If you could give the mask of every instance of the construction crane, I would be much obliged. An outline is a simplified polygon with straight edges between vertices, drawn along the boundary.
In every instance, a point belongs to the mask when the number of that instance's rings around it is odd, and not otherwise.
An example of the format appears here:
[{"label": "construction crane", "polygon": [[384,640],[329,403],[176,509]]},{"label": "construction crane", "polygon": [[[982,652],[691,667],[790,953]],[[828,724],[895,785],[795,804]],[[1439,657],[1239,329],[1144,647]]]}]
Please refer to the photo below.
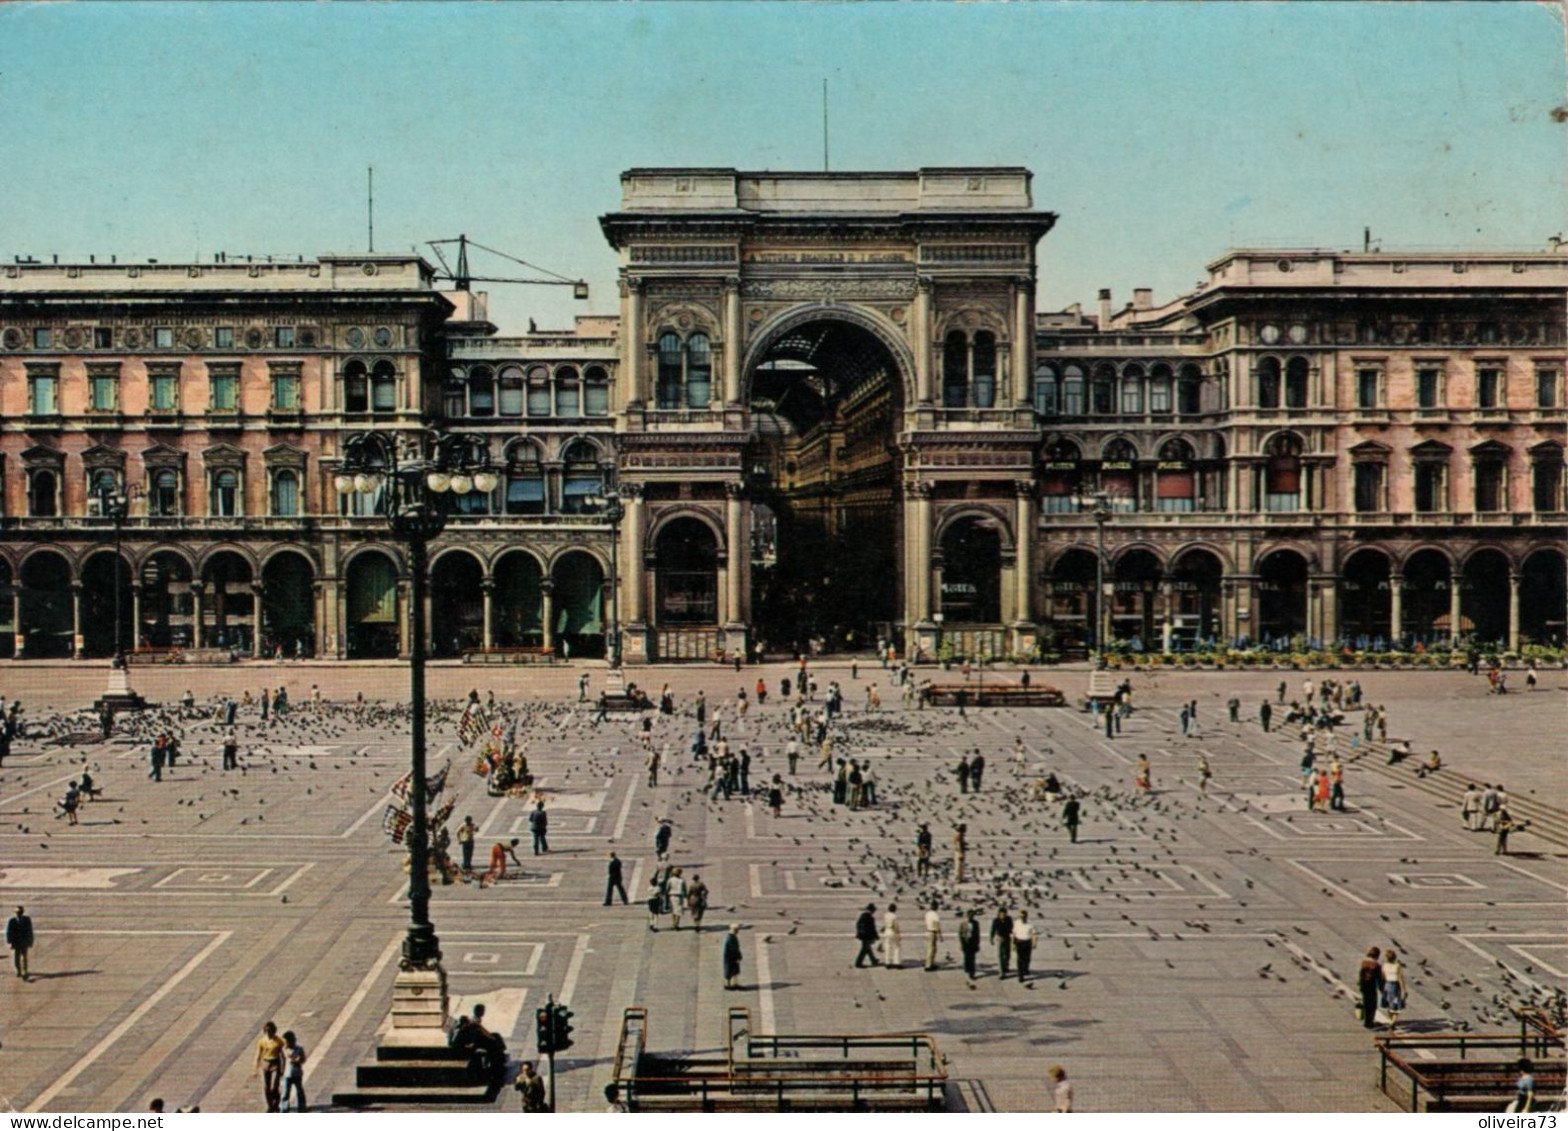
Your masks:
[{"label": "construction crane", "polygon": [[[455,238],[426,241],[444,269],[436,273],[437,278],[450,279],[458,291],[469,291],[473,282],[556,286],[571,286],[574,299],[585,300],[589,298],[589,284],[583,279],[572,279],[471,240],[464,234]],[[470,246],[524,267],[541,274],[531,277],[474,276],[469,272],[468,251]],[[455,270],[448,262],[441,249],[454,244],[458,247]]]}]

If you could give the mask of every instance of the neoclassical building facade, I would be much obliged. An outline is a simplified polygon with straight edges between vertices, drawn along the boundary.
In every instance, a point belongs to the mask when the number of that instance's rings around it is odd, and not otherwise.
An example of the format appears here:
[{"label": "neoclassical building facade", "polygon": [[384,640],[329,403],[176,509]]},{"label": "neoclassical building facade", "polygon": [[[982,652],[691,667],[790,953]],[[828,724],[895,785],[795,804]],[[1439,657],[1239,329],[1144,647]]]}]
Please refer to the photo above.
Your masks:
[{"label": "neoclassical building facade", "polygon": [[[1219,258],[1191,294],[1037,312],[1037,248],[1057,218],[1035,208],[1027,169],[945,168],[892,173],[745,173],[727,169],[634,169],[623,175],[621,207],[600,221],[619,262],[620,310],[555,330],[501,333],[477,292],[444,290],[418,256],[332,256],[296,263],[6,265],[0,281],[0,653],[26,658],[109,654],[119,605],[122,639],[139,647],[366,657],[405,654],[409,648],[408,564],[369,501],[334,490],[343,437],[361,429],[447,428],[485,436],[499,476],[494,492],[465,494],[431,553],[430,645],[437,656],[603,654],[616,627],[627,663],[891,643],[910,653],[1076,654],[1109,637],[1154,649],[1220,641],[1561,641],[1565,595],[1564,354],[1568,253],[1237,251]],[[96,502],[106,488],[131,494],[115,568],[115,528]],[[613,487],[625,512],[612,526],[602,500]]]}]

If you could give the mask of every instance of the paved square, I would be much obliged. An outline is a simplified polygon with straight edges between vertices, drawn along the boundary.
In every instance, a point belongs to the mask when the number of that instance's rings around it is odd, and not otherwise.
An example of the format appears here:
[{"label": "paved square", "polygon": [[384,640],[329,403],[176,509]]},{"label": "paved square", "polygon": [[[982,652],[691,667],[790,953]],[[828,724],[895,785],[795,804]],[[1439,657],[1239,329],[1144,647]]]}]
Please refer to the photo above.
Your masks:
[{"label": "paved square", "polygon": [[[1568,821],[1560,806],[1564,677],[1552,672],[1534,696],[1487,697],[1483,682],[1453,673],[1362,673],[1369,697],[1390,706],[1393,736],[1444,751],[1445,770],[1430,780],[1371,756],[1347,760],[1345,813],[1310,813],[1303,802],[1295,736],[1223,721],[1223,698],[1239,693],[1250,717],[1278,674],[1182,673],[1133,677],[1140,708],[1113,741],[1076,710],[860,711],[863,684],[886,674],[831,663],[818,676],[845,684],[848,714],[832,728],[834,752],[872,765],[880,803],[856,812],[835,805],[814,752],[787,773],[783,708],[772,701],[735,719],[735,689],[792,673],[784,669],[666,668],[637,673],[645,687],[670,682],[683,713],[654,719],[648,740],[669,752],[656,787],[647,785],[640,719],[620,715],[601,725],[576,697],[577,668],[504,671],[433,667],[432,694],[454,701],[474,685],[527,714],[519,732],[551,815],[549,856],[531,855],[524,800],[488,798],[445,708],[431,722],[432,766],[450,760],[449,796],[480,825],[478,860],[498,841],[518,837],[523,873],[493,886],[437,886],[432,903],[456,1011],[480,1002],[517,1057],[533,1054],[532,1007],[552,993],[575,1009],[578,1044],[559,1061],[562,1108],[596,1111],[625,1006],[649,1008],[653,1050],[720,1050],[727,1005],[747,1004],[764,1032],[931,1031],[950,1060],[953,1108],[1031,1110],[1046,1105],[1045,1066],[1064,1064],[1085,1110],[1384,1110],[1368,1036],[1350,1014],[1356,964],[1368,945],[1396,946],[1407,958],[1412,1028],[1509,1028],[1502,1002],[1560,999],[1568,963]],[[32,983],[0,977],[2,1098],[19,1110],[141,1109],[152,1096],[209,1110],[260,1110],[249,1063],[260,1022],[274,1018],[311,1050],[308,1093],[320,1102],[347,1088],[385,1025],[405,909],[400,853],[382,835],[380,817],[407,757],[406,720],[377,706],[349,707],[355,691],[390,703],[402,698],[403,669],[265,665],[137,675],[150,697],[169,701],[197,680],[208,694],[286,683],[298,708],[279,724],[241,712],[242,770],[222,773],[212,715],[182,720],[186,758],[154,783],[137,735],[75,746],[25,740],[0,772],[0,893],[27,906],[39,930]],[[696,690],[724,709],[727,736],[750,751],[753,792],[780,773],[787,788],[780,818],[758,800],[710,801],[706,768],[689,757]],[[1041,930],[1030,982],[1000,981],[989,943],[972,984],[959,969],[958,913],[977,907],[984,927],[1000,901],[1026,910]],[[674,822],[673,861],[707,881],[713,900],[702,931],[648,930],[644,905],[658,819]],[[1468,780],[1502,781],[1535,828],[1515,837],[1516,856],[1495,857],[1491,836],[1462,829],[1456,795]],[[13,665],[2,678],[35,721],[93,698],[102,669]],[[853,919],[865,903],[898,904],[904,968],[854,970]],[[1083,795],[1084,822],[1076,845],[1032,785],[1049,770]],[[85,765],[106,790],[73,828],[52,814],[52,801]],[[724,992],[718,950],[727,923],[742,923],[744,993]],[[612,848],[624,859],[631,906],[603,906],[605,861]],[[923,911],[934,903],[943,915],[938,972],[923,974]],[[952,767],[974,748],[989,762],[980,791],[960,793]],[[916,877],[912,844],[921,820],[936,837],[931,878]],[[1201,736],[1181,738],[1175,708],[1198,697]],[[968,825],[965,878],[956,882],[951,839],[956,822]],[[1142,796],[1131,785],[1138,754],[1149,755],[1155,790]],[[1055,670],[1034,675],[1079,694],[1087,673]],[[1199,751],[1215,774],[1206,795],[1196,789]],[[329,702],[317,712],[303,705],[314,682]]]}]

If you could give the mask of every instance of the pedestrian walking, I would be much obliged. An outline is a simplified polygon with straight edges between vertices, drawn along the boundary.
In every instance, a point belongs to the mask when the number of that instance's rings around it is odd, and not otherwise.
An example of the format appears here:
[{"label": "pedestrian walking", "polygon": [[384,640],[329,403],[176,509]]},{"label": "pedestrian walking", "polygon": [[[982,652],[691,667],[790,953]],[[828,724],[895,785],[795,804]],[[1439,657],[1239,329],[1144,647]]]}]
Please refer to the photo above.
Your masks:
[{"label": "pedestrian walking", "polygon": [[671,823],[668,819],[661,819],[659,826],[655,835],[654,846],[657,859],[664,862],[668,857],[673,831]]},{"label": "pedestrian walking", "polygon": [[619,893],[623,905],[630,903],[624,886],[623,863],[615,852],[611,851],[608,858],[606,878],[606,886],[603,906],[612,906],[612,895]]},{"label": "pedestrian walking", "polygon": [[965,973],[972,982],[977,976],[977,958],[981,943],[981,929],[976,917],[976,910],[970,909],[959,926],[959,940]]},{"label": "pedestrian walking", "polygon": [[1230,723],[1235,724],[1239,722],[1239,712],[1241,704],[1239,697],[1232,695],[1227,701],[1228,718]]},{"label": "pedestrian walking", "polygon": [[863,968],[867,961],[873,966],[880,965],[874,949],[879,938],[879,934],[875,919],[876,904],[868,904],[857,918],[855,932],[860,945],[854,964],[856,968]]},{"label": "pedestrian walking", "polygon": [[725,939],[723,951],[723,970],[726,989],[741,989],[738,983],[743,959],[742,949],[739,938],[740,924],[731,924]]},{"label": "pedestrian walking", "polygon": [[588,692],[590,681],[590,677],[586,671],[579,676],[577,683],[578,689],[578,703],[586,702],[588,698]]},{"label": "pedestrian walking", "polygon": [[928,972],[935,971],[937,967],[937,949],[942,940],[941,919],[940,915],[934,908],[926,911],[924,919],[925,937],[925,964],[924,969]]},{"label": "pedestrian walking", "polygon": [[1205,754],[1200,753],[1198,768],[1198,786],[1201,793],[1206,794],[1212,774],[1209,762]]},{"label": "pedestrian walking", "polygon": [[1397,1028],[1399,1015],[1407,1006],[1407,989],[1403,969],[1394,950],[1390,949],[1385,953],[1381,967],[1382,979],[1382,1005],[1389,1018],[1390,1030]]},{"label": "pedestrian walking", "polygon": [[648,786],[652,788],[657,786],[661,757],[658,751],[650,748],[645,760],[645,767],[647,771]]},{"label": "pedestrian walking", "polygon": [[1266,700],[1260,705],[1259,712],[1259,719],[1262,729],[1265,733],[1269,733],[1272,714],[1272,707]]},{"label": "pedestrian walking", "polygon": [[1007,908],[1001,907],[997,911],[990,925],[989,939],[996,944],[1000,979],[1006,979],[1011,968],[1013,947],[1013,920]]},{"label": "pedestrian walking", "polygon": [[264,1024],[262,1034],[257,1042],[252,1078],[261,1076],[267,1113],[275,1113],[280,1111],[284,1042],[278,1035],[275,1023],[270,1020]]},{"label": "pedestrian walking", "polygon": [[546,1085],[541,1075],[537,1072],[535,1062],[523,1062],[514,1086],[519,1093],[523,1113],[543,1113],[548,1111]]},{"label": "pedestrian walking", "polygon": [[672,919],[672,930],[679,931],[681,924],[681,920],[686,908],[686,882],[683,877],[681,868],[677,866],[669,869],[667,874],[665,888],[667,907]]},{"label": "pedestrian walking", "polygon": [[885,966],[889,969],[902,969],[901,938],[901,930],[897,914],[897,904],[890,904],[884,918],[882,927],[883,959]]},{"label": "pedestrian walking", "polygon": [[161,782],[163,771],[167,757],[167,747],[165,737],[160,734],[155,740],[150,751],[150,770],[148,776],[150,780]]},{"label": "pedestrian walking", "polygon": [[[291,1030],[283,1033],[284,1076],[281,1108],[295,1112],[305,1112],[308,1108],[303,1083],[305,1062],[307,1058],[306,1050],[299,1044],[296,1034]],[[290,1106],[291,1095],[296,1101]]]},{"label": "pedestrian walking", "polygon": [[694,874],[691,882],[686,889],[686,903],[693,922],[694,932],[701,933],[702,929],[702,921],[708,906],[709,896],[708,888],[701,880],[700,876]]},{"label": "pedestrian walking", "polygon": [[1058,1113],[1070,1113],[1074,1111],[1074,1101],[1072,1085],[1067,1078],[1066,1072],[1060,1065],[1053,1065],[1048,1070],[1048,1076],[1054,1084],[1053,1095],[1054,1111]]},{"label": "pedestrian walking", "polygon": [[1505,806],[1498,811],[1494,826],[1495,840],[1494,855],[1509,855],[1508,840],[1511,833],[1525,827],[1528,823],[1516,821]]},{"label": "pedestrian walking", "polygon": [[976,749],[970,761],[970,783],[972,792],[981,792],[983,775],[986,765],[986,760],[980,751]]},{"label": "pedestrian walking", "polygon": [[780,776],[775,774],[772,779],[767,796],[767,804],[775,819],[781,818],[783,801],[782,780]]},{"label": "pedestrian walking", "polygon": [[956,773],[961,793],[966,794],[970,791],[971,767],[967,752],[961,754],[960,760],[956,768]]},{"label": "pedestrian walking", "polygon": [[30,951],[34,945],[35,935],[32,919],[25,913],[25,907],[18,905],[6,927],[6,942],[12,953],[15,976],[25,981],[30,981]]},{"label": "pedestrian walking", "polygon": [[1062,818],[1070,837],[1070,843],[1076,844],[1080,822],[1080,804],[1076,796],[1069,796],[1063,805]]},{"label": "pedestrian walking", "polygon": [[789,775],[796,776],[797,768],[800,755],[800,745],[798,740],[792,736],[786,746],[786,757],[788,765]]},{"label": "pedestrian walking", "polygon": [[529,828],[532,835],[532,849],[534,855],[548,854],[549,850],[547,835],[549,818],[543,801],[538,801],[534,810],[529,814]]},{"label": "pedestrian walking", "polygon": [[955,828],[953,839],[954,861],[954,883],[965,883],[965,868],[967,848],[967,825],[961,822]]},{"label": "pedestrian walking", "polygon": [[473,857],[477,827],[471,815],[467,815],[459,826],[456,834],[456,838],[460,848],[462,862],[461,869],[464,877],[471,877],[473,869]]},{"label": "pedestrian walking", "polygon": [[1480,812],[1481,802],[1481,794],[1474,783],[1469,783],[1463,796],[1461,804],[1461,814],[1463,826],[1467,831],[1474,831],[1477,826],[1477,818]]},{"label": "pedestrian walking", "polygon": [[1018,979],[1021,983],[1029,978],[1032,955],[1038,936],[1038,929],[1028,921],[1028,912],[1021,909],[1013,927],[1013,943]]},{"label": "pedestrian walking", "polygon": [[226,771],[237,768],[237,733],[231,724],[225,732],[222,748],[221,770]]},{"label": "pedestrian walking", "polygon": [[1330,782],[1329,809],[1333,811],[1344,811],[1344,767],[1336,756],[1331,763],[1329,773]]},{"label": "pedestrian walking", "polygon": [[921,823],[918,827],[916,842],[916,862],[917,878],[923,880],[928,877],[931,860],[933,841],[932,835],[926,823]]},{"label": "pedestrian walking", "polygon": [[1372,946],[1367,952],[1360,965],[1358,973],[1358,987],[1361,999],[1360,1014],[1364,1028],[1371,1029],[1375,1027],[1377,1010],[1381,999],[1383,982],[1380,947]]}]

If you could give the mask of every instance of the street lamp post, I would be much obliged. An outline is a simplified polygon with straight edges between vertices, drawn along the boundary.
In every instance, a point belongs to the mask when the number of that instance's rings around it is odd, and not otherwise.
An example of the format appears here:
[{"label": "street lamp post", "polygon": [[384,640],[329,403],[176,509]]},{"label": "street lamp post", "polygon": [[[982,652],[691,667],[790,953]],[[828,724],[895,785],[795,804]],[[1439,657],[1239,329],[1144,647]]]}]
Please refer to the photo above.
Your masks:
[{"label": "street lamp post", "polygon": [[617,491],[608,489],[601,494],[590,496],[588,501],[610,524],[610,545],[609,552],[610,566],[609,595],[611,618],[611,629],[609,655],[611,667],[618,670],[621,666],[622,656],[619,623],[618,568],[618,537],[619,525],[625,514],[625,508]]},{"label": "street lamp post", "polygon": [[1108,602],[1106,598],[1104,534],[1106,524],[1111,515],[1108,497],[1102,493],[1094,496],[1092,515],[1097,527],[1096,582],[1096,608],[1095,642],[1097,652],[1103,657],[1106,645],[1108,616]]},{"label": "street lamp post", "polygon": [[450,498],[475,491],[490,493],[499,481],[490,464],[487,439],[469,434],[431,432],[396,437],[384,432],[359,432],[344,439],[342,463],[333,483],[342,495],[357,494],[368,502],[370,511],[385,518],[394,535],[407,542],[412,579],[410,618],[411,775],[410,876],[409,889],[410,921],[402,948],[401,968],[406,971],[439,970],[441,955],[438,937],[430,919],[429,838],[426,791],[425,596],[427,589],[428,543],[445,529]]}]

